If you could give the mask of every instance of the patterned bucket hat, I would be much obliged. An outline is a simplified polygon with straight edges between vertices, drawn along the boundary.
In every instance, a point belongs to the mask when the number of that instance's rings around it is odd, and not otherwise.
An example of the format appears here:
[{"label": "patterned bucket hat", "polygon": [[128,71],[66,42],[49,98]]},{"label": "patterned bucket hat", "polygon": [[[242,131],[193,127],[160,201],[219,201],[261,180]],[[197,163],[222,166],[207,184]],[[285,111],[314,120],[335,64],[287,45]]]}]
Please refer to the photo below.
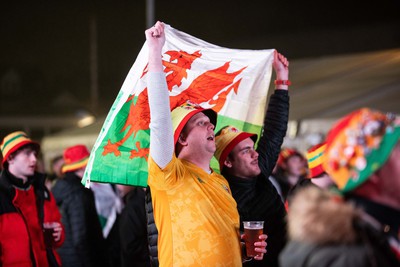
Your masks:
[{"label": "patterned bucket hat", "polygon": [[255,142],[257,141],[257,134],[245,132],[241,131],[233,126],[226,126],[220,130],[217,134],[215,138],[216,142],[216,150],[214,155],[218,162],[221,172],[225,161],[229,154],[236,145],[245,139],[249,137]]},{"label": "patterned bucket hat", "polygon": [[186,124],[190,119],[192,117],[196,114],[200,112],[204,113],[209,118],[211,123],[216,127],[217,119],[217,113],[211,109],[206,109],[202,108],[199,104],[194,103],[188,100],[183,104],[173,109],[171,113],[172,120],[174,133],[174,144],[176,144],[180,134]]},{"label": "patterned bucket hat", "polygon": [[392,113],[387,114],[367,108],[362,108],[349,114],[338,121],[329,132],[325,143],[327,143],[323,161],[323,167],[342,192],[347,192],[356,188],[367,180],[371,174],[378,170],[386,161],[399,140],[400,134],[400,126],[399,119]]},{"label": "patterned bucket hat", "polygon": [[86,146],[84,145],[76,145],[71,147],[70,147],[65,150],[63,156],[64,160],[64,164],[62,168],[62,173],[64,173],[77,170],[86,166],[88,162],[90,154]]}]

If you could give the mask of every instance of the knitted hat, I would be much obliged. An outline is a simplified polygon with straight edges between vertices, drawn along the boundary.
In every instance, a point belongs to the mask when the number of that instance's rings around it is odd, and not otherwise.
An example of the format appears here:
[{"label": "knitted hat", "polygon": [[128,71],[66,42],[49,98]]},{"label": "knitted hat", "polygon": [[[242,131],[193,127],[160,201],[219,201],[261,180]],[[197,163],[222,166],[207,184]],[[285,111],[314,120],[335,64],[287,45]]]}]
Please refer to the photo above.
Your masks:
[{"label": "knitted hat", "polygon": [[77,145],[70,147],[65,150],[63,155],[64,161],[65,162],[62,168],[62,173],[64,173],[77,170],[81,168],[86,166],[88,162],[90,153],[89,152],[85,145]]},{"label": "knitted hat", "polygon": [[393,149],[398,142],[400,137],[400,123],[394,114],[386,114],[366,108],[362,108],[351,113],[344,117],[336,123],[330,131],[327,137],[327,144],[323,162],[323,167],[342,192],[347,192],[354,189],[363,183],[386,162]]},{"label": "knitted hat", "polygon": [[216,127],[217,119],[217,113],[211,109],[204,109],[199,105],[188,100],[187,102],[173,109],[171,113],[174,133],[174,144],[176,144],[180,134],[184,127],[191,117],[200,112],[202,112],[209,118],[211,123]]},{"label": "knitted hat", "polygon": [[324,152],[325,152],[326,147],[326,143],[325,142],[316,145],[310,148],[307,152],[306,157],[308,162],[309,174],[309,178],[314,178],[319,176],[325,172],[322,165],[323,161],[322,162],[323,157],[322,157]]},{"label": "knitted hat", "polygon": [[30,144],[31,144],[35,147],[36,151],[39,151],[40,147],[38,143],[33,141],[29,138],[25,132],[19,131],[17,131],[10,134],[5,137],[4,138],[0,146],[3,157],[2,164],[4,165],[10,154],[11,154],[23,146]]},{"label": "knitted hat", "polygon": [[233,126],[226,126],[220,130],[217,134],[215,139],[216,141],[216,150],[214,155],[219,163],[219,167],[221,171],[224,165],[224,163],[229,154],[238,143],[249,137],[255,142],[257,141],[257,134],[245,132],[239,130]]}]

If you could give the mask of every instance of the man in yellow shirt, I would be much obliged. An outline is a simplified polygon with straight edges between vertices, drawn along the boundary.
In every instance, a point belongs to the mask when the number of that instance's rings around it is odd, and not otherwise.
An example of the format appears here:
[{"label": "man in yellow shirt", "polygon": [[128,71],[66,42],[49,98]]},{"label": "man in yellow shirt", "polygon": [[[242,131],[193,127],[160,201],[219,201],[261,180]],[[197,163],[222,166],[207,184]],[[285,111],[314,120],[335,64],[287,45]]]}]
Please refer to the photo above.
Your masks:
[{"label": "man in yellow shirt", "polygon": [[[164,24],[157,22],[155,26],[145,31],[149,52],[148,75],[147,80],[151,122],[149,169],[149,176],[148,183],[151,189],[155,223],[159,232],[158,241],[158,253],[160,266],[242,266],[239,230],[239,217],[235,201],[232,197],[228,183],[224,177],[214,172],[210,167],[210,162],[216,148],[215,144],[214,131],[217,115],[214,111],[203,109],[199,106],[189,101],[170,112],[169,95],[162,63],[162,48],[165,42]],[[256,251],[266,253],[266,235],[261,235],[262,241],[256,243]],[[264,258],[261,254],[256,260]]]}]

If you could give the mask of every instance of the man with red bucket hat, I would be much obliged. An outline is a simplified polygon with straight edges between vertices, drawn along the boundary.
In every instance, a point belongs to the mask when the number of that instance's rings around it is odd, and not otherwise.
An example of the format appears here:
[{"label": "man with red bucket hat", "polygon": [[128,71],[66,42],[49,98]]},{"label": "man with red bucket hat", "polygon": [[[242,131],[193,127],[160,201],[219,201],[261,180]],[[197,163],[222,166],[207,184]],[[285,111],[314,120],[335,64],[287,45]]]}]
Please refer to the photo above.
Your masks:
[{"label": "man with red bucket hat", "polygon": [[105,241],[103,237],[100,222],[96,210],[94,196],[93,192],[83,186],[81,182],[90,154],[85,145],[76,145],[66,148],[63,153],[64,163],[62,170],[64,176],[58,179],[52,190],[54,196],[62,214],[62,221],[65,227],[66,237],[64,244],[58,251],[62,259],[63,267],[88,266],[105,267],[109,266]]},{"label": "man with red bucket hat", "polygon": [[[40,150],[40,145],[29,138],[25,132],[17,131],[6,136],[3,140],[0,146],[3,159],[2,164],[4,168],[0,177],[0,266],[41,266],[46,267],[61,266],[61,261],[55,249],[61,246],[64,240],[64,232],[61,223],[61,216],[57,207],[53,196],[47,189],[45,185],[45,175],[35,171],[36,167],[38,154]],[[49,235],[45,235],[45,228],[50,224],[51,231]]]},{"label": "man with red bucket hat", "polygon": [[[148,183],[151,191],[155,222],[159,234],[158,239],[158,252],[160,266],[242,266],[241,251],[239,239],[239,216],[236,207],[236,203],[231,194],[228,183],[223,176],[219,175],[210,168],[210,163],[215,150],[214,129],[216,121],[216,113],[211,110],[205,110],[195,103],[187,102],[175,108],[170,112],[169,94],[162,65],[162,48],[165,42],[164,24],[157,22],[155,26],[146,31],[146,38],[149,49],[149,58],[147,80],[151,122],[150,123],[150,142],[149,173]],[[265,235],[263,240],[257,243],[256,252],[266,253]]]},{"label": "man with red bucket hat", "polygon": [[326,139],[326,148],[323,154],[323,168],[335,183],[342,197],[323,190],[310,187],[299,192],[295,195],[290,208],[288,222],[291,241],[282,253],[280,258],[282,266],[400,266],[400,247],[399,236],[400,214],[400,120],[392,113],[387,114],[367,108],[362,108],[347,115],[338,121],[330,131]]},{"label": "man with red bucket hat", "polygon": [[214,155],[218,162],[221,173],[228,181],[240,215],[241,230],[244,230],[242,221],[264,221],[264,227],[263,232],[268,235],[268,252],[261,261],[248,261],[242,266],[278,266],[278,256],[286,242],[286,212],[280,196],[274,186],[268,178],[271,174],[279,154],[287,128],[289,109],[289,94],[288,90],[289,80],[289,62],[284,56],[275,51],[273,65],[276,76],[274,93],[270,97],[264,120],[262,133],[256,146],[258,136],[250,132],[241,131],[232,125],[224,126],[216,135],[216,151]]}]

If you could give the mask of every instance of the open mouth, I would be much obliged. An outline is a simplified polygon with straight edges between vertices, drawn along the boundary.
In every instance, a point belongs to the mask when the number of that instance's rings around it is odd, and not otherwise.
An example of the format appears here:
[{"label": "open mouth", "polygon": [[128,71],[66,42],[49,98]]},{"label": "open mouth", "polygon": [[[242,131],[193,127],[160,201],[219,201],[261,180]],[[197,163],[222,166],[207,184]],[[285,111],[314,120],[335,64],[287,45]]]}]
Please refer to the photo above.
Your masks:
[{"label": "open mouth", "polygon": [[214,135],[210,136],[206,139],[209,141],[214,141]]}]

